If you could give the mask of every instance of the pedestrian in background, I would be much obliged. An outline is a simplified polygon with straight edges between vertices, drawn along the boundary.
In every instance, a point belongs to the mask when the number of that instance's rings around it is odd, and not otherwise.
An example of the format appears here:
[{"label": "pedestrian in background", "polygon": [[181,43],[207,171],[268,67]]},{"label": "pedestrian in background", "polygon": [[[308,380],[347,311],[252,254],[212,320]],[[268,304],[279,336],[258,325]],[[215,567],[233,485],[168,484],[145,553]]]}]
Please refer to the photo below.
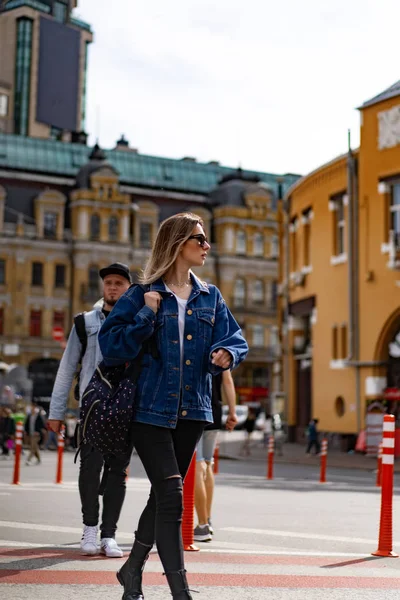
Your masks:
[{"label": "pedestrian in background", "polygon": [[[114,263],[100,270],[99,275],[103,281],[103,300],[97,303],[93,310],[76,317],[57,374],[50,402],[49,425],[53,432],[58,433],[64,422],[68,399],[72,384],[80,364],[79,382],[76,388],[76,395],[79,402],[97,366],[101,362],[102,357],[98,341],[98,334],[102,325],[119,299],[131,286],[131,275],[128,267],[121,263]],[[88,444],[82,444],[80,455],[79,489],[84,527],[80,544],[82,555],[95,555],[99,553],[99,547],[97,543],[99,515],[99,493],[103,495],[102,523],[100,529],[100,552],[110,558],[121,558],[123,554],[115,539],[118,521],[126,493],[126,479],[130,456],[123,458],[112,456],[103,457],[100,452]],[[105,485],[100,488],[102,469]]]},{"label": "pedestrian in background", "polygon": [[199,522],[194,531],[194,540],[201,542],[211,541],[214,533],[211,517],[215,481],[214,476],[214,454],[218,439],[218,433],[222,426],[222,398],[228,406],[228,414],[226,424],[226,429],[231,432],[235,427],[238,421],[236,414],[236,396],[234,382],[229,369],[214,377],[212,384],[212,400],[213,424],[207,424],[196,448],[195,506]]},{"label": "pedestrian in background", "polygon": [[[105,362],[110,366],[141,358],[142,368],[138,379],[132,433],[135,447],[152,485],[148,502],[140,518],[130,556],[116,576],[124,589],[123,600],[143,600],[142,573],[147,558],[155,540],[164,571],[174,600],[192,599],[189,589],[185,571],[181,530],[183,503],[183,482],[199,439],[207,422],[212,422],[211,397],[211,376],[236,367],[246,356],[248,348],[238,325],[229,311],[218,289],[199,280],[192,271],[192,267],[203,266],[210,248],[200,217],[189,212],[171,216],[161,224],[141,282],[150,290],[134,287],[123,296],[102,328],[99,339]],[[159,357],[146,352],[146,343],[153,334],[158,345]]]},{"label": "pedestrian in background", "polygon": [[25,464],[30,467],[32,458],[35,457],[37,465],[41,463],[41,459],[39,445],[45,434],[45,423],[42,415],[42,411],[36,401],[32,401],[30,411],[25,422],[25,433],[28,437],[30,450]]},{"label": "pedestrian in background", "polygon": [[274,435],[273,419],[271,414],[267,413],[265,417],[265,419],[263,427],[263,447],[267,449],[269,441],[271,435]]},{"label": "pedestrian in background", "polygon": [[310,423],[309,423],[307,431],[308,443],[306,451],[307,454],[310,454],[313,447],[315,447],[315,455],[319,455],[320,451],[319,434],[317,428],[318,423],[318,419],[311,419]]},{"label": "pedestrian in background", "polygon": [[239,454],[246,456],[251,456],[251,450],[250,445],[253,433],[255,428],[256,418],[256,411],[250,406],[248,410],[248,415],[244,424],[245,434],[245,439],[243,443],[242,447]]},{"label": "pedestrian in background", "polygon": [[2,452],[2,456],[4,459],[8,459],[10,455],[10,451],[13,446],[16,427],[13,419],[11,415],[11,409],[7,407],[0,407],[0,440]]}]

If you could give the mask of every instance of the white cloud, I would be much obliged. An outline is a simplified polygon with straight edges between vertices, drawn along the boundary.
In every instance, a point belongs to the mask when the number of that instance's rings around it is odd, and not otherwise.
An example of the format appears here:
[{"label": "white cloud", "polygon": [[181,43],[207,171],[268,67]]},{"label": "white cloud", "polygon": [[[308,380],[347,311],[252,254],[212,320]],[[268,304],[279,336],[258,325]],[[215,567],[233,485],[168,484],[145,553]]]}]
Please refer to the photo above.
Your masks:
[{"label": "white cloud", "polygon": [[87,127],[93,138],[98,134],[103,145],[110,148],[123,131],[134,147],[144,153],[175,157],[189,155],[205,161],[216,159],[225,164],[274,172],[306,172],[346,150],[347,129],[351,127],[353,145],[359,142],[359,118],[355,108],[399,79],[398,58],[398,25],[400,6],[397,0],[334,0],[280,0],[219,0],[215,4],[207,0],[113,0],[112,4],[95,0],[79,0],[79,15],[92,24],[95,34],[89,57],[88,120]]}]

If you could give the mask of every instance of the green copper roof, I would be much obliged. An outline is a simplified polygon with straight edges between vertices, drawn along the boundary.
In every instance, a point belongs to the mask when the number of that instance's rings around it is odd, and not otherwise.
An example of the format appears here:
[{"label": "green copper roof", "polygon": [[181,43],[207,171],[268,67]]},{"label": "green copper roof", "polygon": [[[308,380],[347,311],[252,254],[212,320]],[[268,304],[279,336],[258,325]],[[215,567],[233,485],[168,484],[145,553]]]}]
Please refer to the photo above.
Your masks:
[{"label": "green copper roof", "polygon": [[[106,158],[119,173],[121,183],[134,186],[158,188],[174,191],[207,194],[216,186],[221,178],[235,169],[215,164],[209,164],[150,156],[137,153],[118,150],[105,150]],[[82,166],[88,162],[91,149],[84,145],[67,143],[58,141],[29,138],[17,135],[0,133],[0,169],[15,170],[61,176],[75,177]],[[282,175],[243,170],[245,176],[257,176],[277,193],[278,177],[282,177],[284,192],[300,177],[292,174]]]}]

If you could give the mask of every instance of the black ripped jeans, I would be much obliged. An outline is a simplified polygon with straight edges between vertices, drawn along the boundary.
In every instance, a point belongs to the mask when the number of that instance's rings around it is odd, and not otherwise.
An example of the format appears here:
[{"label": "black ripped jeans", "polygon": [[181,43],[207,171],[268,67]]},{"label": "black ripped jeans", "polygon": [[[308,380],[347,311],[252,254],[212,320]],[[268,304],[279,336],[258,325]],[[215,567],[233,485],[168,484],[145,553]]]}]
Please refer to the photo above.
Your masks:
[{"label": "black ripped jeans", "polygon": [[[117,525],[126,493],[126,481],[127,471],[130,461],[130,455],[125,458],[110,456],[105,457],[97,450],[88,444],[82,444],[80,459],[79,488],[84,526],[97,526],[99,519],[99,494],[103,494],[103,502],[102,521],[100,529],[102,538],[114,538],[117,529]],[[109,470],[105,482],[104,490],[100,490],[102,468]]]},{"label": "black ripped jeans", "polygon": [[140,518],[136,534],[136,540],[151,547],[155,539],[160,559],[166,573],[175,572],[184,569],[183,547],[181,529],[183,506],[183,492],[182,481],[185,477],[198,441],[206,423],[198,421],[186,421],[179,419],[176,429],[171,429],[135,422],[133,426],[133,439],[136,450],[142,462],[152,486],[147,504]]}]

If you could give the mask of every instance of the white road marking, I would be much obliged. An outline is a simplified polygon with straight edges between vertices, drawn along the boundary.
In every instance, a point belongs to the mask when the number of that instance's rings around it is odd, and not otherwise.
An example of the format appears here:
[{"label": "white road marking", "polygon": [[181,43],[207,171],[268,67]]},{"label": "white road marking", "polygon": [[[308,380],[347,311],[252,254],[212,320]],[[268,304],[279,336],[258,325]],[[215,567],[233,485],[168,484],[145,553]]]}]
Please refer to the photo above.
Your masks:
[{"label": "white road marking", "polygon": [[[38,531],[47,531],[57,533],[69,533],[81,535],[82,533],[82,528],[61,526],[57,525],[30,523],[0,521],[0,528],[6,528],[27,530]],[[133,532],[118,532],[118,538],[123,538],[128,539],[132,541],[134,536]]]},{"label": "white road marking", "polygon": [[[276,537],[292,538],[316,540],[331,541],[354,543],[377,544],[377,539],[371,539],[351,537],[337,536],[313,533],[272,530],[268,529],[261,529],[237,527],[223,527],[219,530],[237,533],[261,535]],[[394,542],[397,546],[400,542]]]}]

